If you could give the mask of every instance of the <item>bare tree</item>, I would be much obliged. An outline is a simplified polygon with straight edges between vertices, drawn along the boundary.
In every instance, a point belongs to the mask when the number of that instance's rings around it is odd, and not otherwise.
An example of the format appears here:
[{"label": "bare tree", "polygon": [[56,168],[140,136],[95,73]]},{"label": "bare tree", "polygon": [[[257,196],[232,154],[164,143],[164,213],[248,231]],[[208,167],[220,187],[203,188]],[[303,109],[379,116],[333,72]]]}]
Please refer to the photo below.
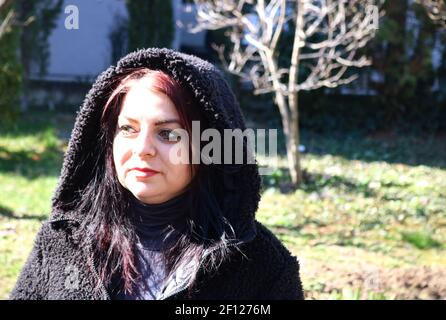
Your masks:
[{"label": "bare tree", "polygon": [[[30,16],[25,20],[22,21],[19,17],[21,15],[17,11],[16,4],[11,0],[0,0],[0,39],[9,31],[11,27],[16,26],[21,27],[25,27],[32,23],[35,19],[35,16]],[[4,17],[2,20],[2,15]]]},{"label": "bare tree", "polygon": [[[9,27],[13,24],[15,16],[14,8],[10,8],[10,4],[12,3],[12,0],[0,0],[0,40],[4,34],[8,31]],[[4,11],[5,13],[5,17],[3,20],[1,16]]]},{"label": "bare tree", "polygon": [[[253,83],[255,89],[254,94],[274,93],[275,103],[280,111],[286,142],[288,164],[292,182],[297,185],[302,182],[299,148],[299,120],[298,93],[303,90],[311,90],[323,87],[333,88],[353,81],[357,76],[348,72],[349,68],[366,66],[370,64],[369,60],[358,52],[374,37],[378,24],[380,0],[256,0],[194,0],[197,11],[197,24],[189,30],[193,32],[226,28],[232,44],[227,60],[224,46],[214,46],[227,70]],[[278,45],[284,32],[294,32],[291,56],[287,59],[288,65],[279,65]]]}]

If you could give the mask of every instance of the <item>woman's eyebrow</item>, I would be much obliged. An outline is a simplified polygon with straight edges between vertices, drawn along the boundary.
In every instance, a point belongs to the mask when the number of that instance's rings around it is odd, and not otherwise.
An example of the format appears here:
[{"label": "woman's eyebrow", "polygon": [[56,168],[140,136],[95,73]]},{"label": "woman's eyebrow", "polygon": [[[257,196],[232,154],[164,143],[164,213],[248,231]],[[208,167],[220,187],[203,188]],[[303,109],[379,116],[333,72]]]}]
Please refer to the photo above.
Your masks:
[{"label": "woman's eyebrow", "polygon": [[177,119],[167,119],[163,120],[160,120],[156,122],[155,123],[156,126],[161,125],[173,123],[181,124],[179,120]]},{"label": "woman's eyebrow", "polygon": [[124,115],[120,115],[119,114],[118,119],[123,119],[128,120],[132,122],[136,122],[138,121],[134,119],[126,116]]}]

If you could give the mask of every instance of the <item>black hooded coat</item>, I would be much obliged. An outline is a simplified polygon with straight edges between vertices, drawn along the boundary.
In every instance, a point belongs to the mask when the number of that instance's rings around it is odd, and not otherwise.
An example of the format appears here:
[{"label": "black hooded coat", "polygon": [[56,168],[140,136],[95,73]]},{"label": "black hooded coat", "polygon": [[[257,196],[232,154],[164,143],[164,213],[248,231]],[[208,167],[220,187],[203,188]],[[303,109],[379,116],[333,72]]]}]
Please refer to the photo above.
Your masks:
[{"label": "black hooded coat", "polygon": [[[107,287],[102,285],[99,291],[94,289],[98,279],[97,271],[91,273],[86,270],[96,270],[95,263],[91,257],[89,247],[79,246],[74,234],[83,216],[72,207],[77,195],[85,188],[97,163],[97,156],[92,151],[97,140],[102,109],[113,87],[115,77],[128,73],[130,69],[143,67],[164,71],[190,90],[211,127],[220,131],[238,128],[245,131],[245,122],[235,97],[221,73],[211,64],[196,57],[167,49],[149,48],[130,53],[100,75],[88,93],[78,114],[65,156],[59,182],[52,200],[52,210],[49,219],[43,223],[36,237],[33,248],[11,294],[9,299],[111,299]],[[232,198],[220,200],[229,202],[230,210],[226,210],[225,218],[231,223],[239,240],[236,244],[237,250],[231,250],[230,257],[211,273],[201,267],[197,274],[198,285],[190,296],[185,289],[164,298],[167,299],[231,299],[235,300],[258,299],[303,299],[303,292],[299,275],[299,262],[277,238],[264,226],[254,219],[260,198],[260,178],[257,164],[244,164],[241,169],[224,182],[225,193]]]}]

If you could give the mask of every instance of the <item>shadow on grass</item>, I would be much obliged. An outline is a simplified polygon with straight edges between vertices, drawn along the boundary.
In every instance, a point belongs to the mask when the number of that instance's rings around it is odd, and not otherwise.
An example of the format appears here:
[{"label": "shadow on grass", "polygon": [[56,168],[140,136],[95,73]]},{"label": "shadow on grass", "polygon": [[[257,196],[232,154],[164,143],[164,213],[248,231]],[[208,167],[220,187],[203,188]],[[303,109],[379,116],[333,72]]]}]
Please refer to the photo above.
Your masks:
[{"label": "shadow on grass", "polygon": [[15,150],[0,145],[0,173],[14,173],[25,177],[31,179],[41,176],[58,176],[62,165],[63,155],[63,149],[61,141],[66,140],[69,138],[74,122],[74,114],[70,113],[53,112],[45,111],[34,111],[32,110],[20,116],[15,122],[6,124],[0,128],[0,136],[5,136],[5,139],[15,144],[20,144],[22,138],[34,137],[34,140],[38,141],[38,146],[30,146],[30,148],[22,148]]},{"label": "shadow on grass", "polygon": [[46,219],[46,216],[42,215],[29,215],[27,214],[18,216],[14,215],[13,211],[2,206],[0,206],[0,216],[6,218],[18,220],[33,220],[42,221]]},{"label": "shadow on grass", "polygon": [[423,165],[442,169],[446,169],[446,133],[428,134],[421,135],[409,134],[400,134],[393,132],[357,133],[321,134],[304,131],[302,134],[302,139],[301,143],[305,145],[307,153],[321,156],[326,155],[339,156],[349,160],[357,160],[369,162],[383,161],[387,163],[398,163],[413,166]]},{"label": "shadow on grass", "polygon": [[37,153],[33,151],[11,151],[1,146],[0,147],[0,172],[7,173],[15,173],[30,179],[34,179],[40,176],[58,176],[60,173],[60,169],[62,164],[63,154],[62,150],[54,146],[48,147],[42,152]]},{"label": "shadow on grass", "polygon": [[337,175],[309,173],[303,169],[303,183],[297,188],[292,184],[291,181],[289,171],[288,169],[283,168],[278,170],[281,172],[280,174],[274,173],[270,176],[262,176],[265,188],[272,187],[276,187],[281,193],[286,194],[292,193],[297,189],[305,191],[307,193],[319,192],[325,188],[341,189],[348,193],[355,194],[360,194],[366,197],[376,197],[376,192],[370,188],[369,189],[368,183],[363,183],[356,181]]},{"label": "shadow on grass", "polygon": [[18,138],[36,135],[49,130],[50,129],[55,129],[59,137],[65,139],[69,139],[71,131],[74,125],[75,117],[75,113],[51,111],[30,111],[20,116],[14,123],[2,123],[0,130],[0,135],[7,135],[12,138]]},{"label": "shadow on grass", "polygon": [[326,187],[338,189],[342,189],[349,193],[361,194],[366,197],[376,197],[376,192],[369,188],[368,183],[363,183],[353,180],[337,175],[322,174],[310,173],[304,171],[304,182],[302,185],[301,189],[307,192],[314,192]]},{"label": "shadow on grass", "polygon": [[[391,164],[403,164],[411,166],[417,166],[422,165],[442,169],[446,169],[446,132],[418,134],[413,133],[407,134],[390,131],[371,132],[359,131],[350,131],[327,133],[322,133],[313,131],[306,129],[300,131],[301,144],[305,146],[305,153],[313,155],[322,156],[328,155],[337,156],[350,160],[357,160],[367,162],[373,162],[382,161]],[[285,140],[282,130],[278,130],[278,154],[286,158]]]},{"label": "shadow on grass", "polygon": [[322,235],[318,232],[311,233],[307,232],[302,232],[302,230],[305,226],[309,224],[315,224],[318,228],[322,228],[327,225],[319,221],[311,219],[305,220],[305,222],[295,226],[269,225],[268,228],[276,235],[280,237],[284,236],[291,237],[297,240],[298,239],[305,241],[303,242],[310,241],[312,246],[320,246],[333,245],[345,247],[365,248],[367,246],[363,243],[362,239],[351,234],[340,232],[334,232],[330,234],[326,234]]}]

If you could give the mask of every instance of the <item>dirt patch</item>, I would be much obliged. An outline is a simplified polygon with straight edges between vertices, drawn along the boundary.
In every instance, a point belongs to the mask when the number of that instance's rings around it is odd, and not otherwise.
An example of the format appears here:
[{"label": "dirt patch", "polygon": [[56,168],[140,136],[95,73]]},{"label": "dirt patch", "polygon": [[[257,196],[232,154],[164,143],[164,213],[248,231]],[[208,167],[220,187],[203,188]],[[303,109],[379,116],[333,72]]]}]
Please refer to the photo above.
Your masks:
[{"label": "dirt patch", "polygon": [[305,292],[306,299],[332,299],[334,294],[343,292],[347,288],[360,289],[360,299],[366,299],[370,297],[370,293],[381,294],[387,299],[446,299],[446,272],[445,268],[431,267],[395,268],[381,268],[374,266],[351,266],[347,268],[344,266],[330,266],[316,262],[307,262],[305,266],[301,271],[301,277],[304,284],[309,284],[309,289]]}]

